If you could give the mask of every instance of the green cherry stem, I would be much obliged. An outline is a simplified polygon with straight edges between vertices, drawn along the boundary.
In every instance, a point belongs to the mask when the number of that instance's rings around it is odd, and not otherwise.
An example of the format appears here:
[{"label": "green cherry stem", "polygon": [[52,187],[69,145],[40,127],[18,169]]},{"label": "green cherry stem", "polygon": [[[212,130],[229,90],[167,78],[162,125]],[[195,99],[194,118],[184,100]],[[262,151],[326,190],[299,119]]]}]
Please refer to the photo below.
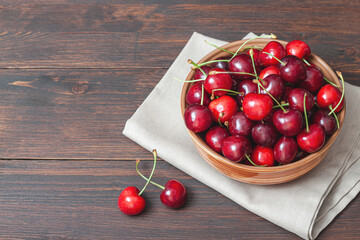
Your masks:
[{"label": "green cherry stem", "polygon": [[261,81],[257,81],[255,83],[257,82],[258,86],[259,86],[272,98],[283,111],[285,113],[287,112],[281,104],[270,94],[262,84]]},{"label": "green cherry stem", "polygon": [[311,65],[305,58],[301,59],[309,66],[311,66]]},{"label": "green cherry stem", "polygon": [[307,95],[305,92],[304,97],[303,104],[304,110],[304,114],[306,126],[306,132],[309,132],[309,128],[307,115],[306,102],[306,95]]},{"label": "green cherry stem", "polygon": [[250,47],[244,47],[243,50],[252,49],[262,50],[262,48],[257,46],[252,46]]},{"label": "green cherry stem", "polygon": [[345,88],[344,81],[342,74],[340,71],[336,71],[337,75],[340,77],[342,85],[342,94],[340,99],[338,103],[335,107],[335,108],[331,110],[331,112],[327,115],[330,115],[338,108],[342,101],[344,97],[345,92]]},{"label": "green cherry stem", "polygon": [[[328,83],[338,88],[338,86],[337,85],[333,83],[324,76],[323,75],[323,79]],[[309,66],[311,66],[311,65],[307,60],[303,58],[302,60]]]},{"label": "green cherry stem", "polygon": [[249,161],[252,165],[259,167],[266,167],[267,165],[268,164],[263,165],[259,165],[255,164],[247,154],[245,154],[245,156]]},{"label": "green cherry stem", "polygon": [[143,191],[144,191],[147,186],[149,182],[158,187],[164,190],[165,188],[165,187],[159,184],[149,180],[151,179],[151,178],[155,169],[157,157],[157,153],[155,149],[153,151],[154,158],[154,162],[152,171],[149,177],[150,178],[146,178],[138,169],[138,165],[140,161],[141,160],[136,160],[136,170],[139,175],[144,179],[147,181],[147,182],[144,187],[139,194],[140,195],[141,195]]},{"label": "green cherry stem", "polygon": [[243,95],[243,93],[232,90],[227,89],[223,89],[219,88],[220,89],[214,89],[212,90],[212,94],[216,91],[224,91],[237,95]]},{"label": "green cherry stem", "polygon": [[205,39],[205,43],[206,43],[218,49],[231,54],[235,54],[234,53],[223,48],[219,47],[214,44],[211,43],[206,40]]},{"label": "green cherry stem", "polygon": [[220,60],[215,60],[209,61],[202,63],[198,64],[199,67],[213,63],[222,62],[228,62],[231,60],[225,59],[218,59]]},{"label": "green cherry stem", "polygon": [[[339,130],[340,126],[339,121],[337,115],[336,116],[335,112],[332,113],[335,119],[337,124],[337,127]],[[329,105],[330,110],[332,110],[334,109],[330,106]]]},{"label": "green cherry stem", "polygon": [[285,106],[289,106],[289,103],[284,103],[280,105],[273,106],[273,108],[279,108],[280,106],[285,107]]},{"label": "green cherry stem", "polygon": [[188,63],[193,65],[194,66],[198,69],[207,77],[207,74],[202,70],[200,66],[190,59],[188,59]]},{"label": "green cherry stem", "polygon": [[187,82],[191,83],[189,82],[196,82],[203,81],[206,79],[202,79],[190,80],[183,80],[176,78],[174,78],[174,80],[186,83]]},{"label": "green cherry stem", "polygon": [[285,63],[276,57],[272,54],[267,52],[262,51],[262,53],[264,53],[272,57],[278,61],[278,62],[284,66],[287,64]]},{"label": "green cherry stem", "polygon": [[202,85],[202,90],[201,95],[202,93],[201,98],[201,105],[203,105],[204,95],[204,84],[200,84]]},{"label": "green cherry stem", "polygon": [[223,127],[223,124],[221,122],[221,117],[225,116],[224,115],[224,114],[222,111],[219,115],[218,120],[219,125],[222,127]]},{"label": "green cherry stem", "polygon": [[251,50],[249,51],[252,62],[252,64],[254,72],[255,75],[258,76],[256,70],[254,60],[253,54],[254,55],[253,49],[249,49]]}]

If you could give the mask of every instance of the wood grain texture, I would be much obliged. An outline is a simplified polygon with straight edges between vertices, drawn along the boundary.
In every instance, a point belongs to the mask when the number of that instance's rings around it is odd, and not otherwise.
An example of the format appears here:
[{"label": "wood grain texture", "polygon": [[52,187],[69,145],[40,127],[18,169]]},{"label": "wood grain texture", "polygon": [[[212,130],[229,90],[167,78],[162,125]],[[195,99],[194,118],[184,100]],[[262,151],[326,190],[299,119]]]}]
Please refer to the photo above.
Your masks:
[{"label": "wood grain texture", "polygon": [[[144,213],[137,217],[129,217],[122,214],[117,207],[117,198],[122,189],[130,185],[141,188],[145,182],[135,173],[134,161],[22,161],[17,160],[9,161],[1,160],[0,165],[0,187],[1,191],[0,204],[0,239],[11,239],[15,238],[32,239],[265,239],[295,239],[300,238],[249,212],[226,198],[164,162],[159,162],[153,180],[163,184],[170,178],[175,178],[183,182],[189,191],[189,200],[184,208],[177,210],[170,210],[163,206],[159,199],[160,189],[150,185],[144,195],[148,204]],[[321,235],[318,239],[339,239],[334,237],[339,235],[343,239],[360,237],[360,232],[352,231],[358,228],[359,220],[354,213],[360,211],[360,199],[358,196]],[[152,161],[140,162],[140,169],[145,174],[149,174],[152,166]]]}]

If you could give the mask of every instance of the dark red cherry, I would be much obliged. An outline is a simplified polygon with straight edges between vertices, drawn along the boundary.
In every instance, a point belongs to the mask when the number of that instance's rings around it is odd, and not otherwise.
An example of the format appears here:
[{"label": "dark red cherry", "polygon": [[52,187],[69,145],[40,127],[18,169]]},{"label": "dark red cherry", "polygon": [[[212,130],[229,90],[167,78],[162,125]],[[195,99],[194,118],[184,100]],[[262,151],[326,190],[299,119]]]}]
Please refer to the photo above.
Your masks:
[{"label": "dark red cherry", "polygon": [[235,100],[231,97],[227,95],[218,98],[214,100],[209,104],[209,108],[212,113],[213,119],[214,121],[218,122],[220,117],[220,122],[223,123],[230,120],[230,119],[237,111],[237,104]]},{"label": "dark red cherry", "polygon": [[248,118],[246,116],[243,112],[239,112],[232,116],[232,117],[229,122],[229,130],[231,135],[236,135],[249,136],[251,132],[251,130],[254,124],[254,122]]},{"label": "dark red cherry", "polygon": [[284,94],[285,92],[285,81],[278,75],[273,74],[268,76],[262,80],[262,85],[265,87],[266,91],[262,88],[260,89],[260,93],[267,94],[268,91],[275,99],[280,100]]},{"label": "dark red cherry", "polygon": [[[329,109],[329,105],[330,106],[334,109],[340,101],[342,93],[339,89],[329,84],[322,86],[317,95],[317,102],[319,107],[325,109]],[[343,99],[338,107],[336,108],[335,113],[338,113],[343,107],[344,103],[344,99]]]},{"label": "dark red cherry", "polygon": [[314,98],[312,94],[308,91],[304,89],[300,88],[296,88],[294,89],[293,89],[289,92],[287,100],[290,108],[297,110],[302,113],[304,113],[304,96],[306,93],[305,106],[306,104],[306,109],[307,111],[311,109],[314,105]]},{"label": "dark red cherry", "polygon": [[331,135],[336,131],[337,127],[336,121],[334,116],[332,115],[328,115],[330,111],[323,109],[318,109],[314,114],[312,118],[312,123],[318,124],[323,127],[324,130],[326,135]]},{"label": "dark red cherry", "polygon": [[215,151],[219,153],[221,153],[223,143],[224,139],[230,136],[229,132],[224,128],[220,126],[212,126],[207,132],[205,136],[206,143]]},{"label": "dark red cherry", "polygon": [[270,41],[263,49],[260,53],[259,58],[260,65],[264,68],[265,67],[276,65],[278,64],[278,61],[276,59],[269,55],[263,52],[271,53],[269,54],[271,54],[277,58],[280,59],[282,59],[286,54],[285,48],[279,43],[275,41]]},{"label": "dark red cherry", "polygon": [[204,87],[206,91],[207,92],[211,95],[213,94],[216,96],[223,96],[227,94],[227,91],[214,91],[213,93],[213,90],[218,89],[225,89],[230,90],[233,84],[233,81],[230,75],[226,73],[212,74],[212,72],[224,72],[224,70],[222,69],[216,68],[211,70],[209,74],[204,83]]},{"label": "dark red cherry", "polygon": [[277,130],[282,134],[286,136],[294,136],[300,133],[303,123],[303,119],[302,115],[299,111],[292,109],[286,109],[285,113],[281,108],[274,113],[273,119],[273,123]]},{"label": "dark red cherry", "polygon": [[290,92],[293,88],[289,86],[286,86],[285,88],[285,92],[282,99],[283,101],[287,101],[288,96]]},{"label": "dark red cherry", "polygon": [[212,114],[209,108],[205,106],[197,104],[192,104],[187,107],[184,113],[184,120],[186,125],[188,129],[196,133],[201,132],[206,130],[211,126],[213,121],[212,116]]},{"label": "dark red cherry", "polygon": [[290,137],[282,136],[276,143],[273,150],[274,154],[274,157],[276,161],[282,164],[287,164],[293,162],[296,156],[298,150],[298,146],[296,141],[294,138]]},{"label": "dark red cherry", "polygon": [[266,94],[249,93],[244,97],[243,102],[243,110],[246,116],[250,119],[255,121],[259,121],[265,118],[271,111],[273,106],[273,102],[270,96]]},{"label": "dark red cherry", "polygon": [[[186,101],[189,105],[192,104],[201,104],[202,92],[202,88],[203,84],[201,83],[195,83],[189,90],[187,93],[186,97]],[[204,89],[203,104],[203,105],[208,106],[211,100],[207,92]]]},{"label": "dark red cherry", "polygon": [[262,79],[266,78],[269,75],[275,74],[280,76],[280,71],[278,67],[276,66],[270,66],[265,68],[260,72],[259,76],[261,80]]},{"label": "dark red cherry", "polygon": [[273,117],[274,113],[278,110],[277,108],[273,108],[270,112],[262,121],[267,123],[271,123],[272,125],[273,121]]},{"label": "dark red cherry", "polygon": [[311,50],[309,46],[304,42],[300,40],[292,40],[294,41],[290,41],[286,46],[286,51],[287,55],[293,55],[299,58],[299,59],[303,59],[303,58],[307,59],[309,58],[311,54]]},{"label": "dark red cherry", "polygon": [[309,127],[309,131],[305,131],[307,130],[305,129],[300,133],[298,134],[297,138],[297,142],[300,148],[304,151],[311,153],[318,151],[324,144],[325,142],[325,133],[323,128],[318,124],[310,124]]},{"label": "dark red cherry", "polygon": [[174,179],[170,179],[165,185],[165,189],[161,192],[160,197],[161,202],[166,206],[170,208],[178,208],[182,207],[185,203],[187,199],[187,191],[184,185],[180,182]]},{"label": "dark red cherry", "polygon": [[274,145],[277,139],[278,133],[276,129],[272,124],[268,123],[258,123],[253,127],[251,131],[251,135],[253,140],[257,145],[271,147]]},{"label": "dark red cherry", "polygon": [[139,189],[133,186],[129,186],[123,190],[119,196],[118,201],[118,206],[121,211],[127,215],[137,215],[141,213],[144,210],[145,206],[145,199],[141,196],[139,194]]},{"label": "dark red cherry", "polygon": [[254,164],[261,166],[265,166],[267,167],[272,166],[275,164],[273,152],[273,149],[269,147],[267,147],[256,145],[258,146],[255,146],[252,152],[251,159],[252,160]]},{"label": "dark red cherry", "polygon": [[[247,73],[254,74],[254,71],[251,58],[248,54],[243,53],[234,57],[229,63],[229,70],[232,72],[242,72]],[[245,80],[254,79],[254,76],[245,74],[233,74],[233,77],[236,79],[241,80]]]},{"label": "dark red cherry", "polygon": [[295,56],[291,55],[288,55],[281,59],[281,61],[285,64],[280,63],[279,62],[278,67],[280,70],[280,75],[282,79],[291,84],[294,85],[298,84],[306,78],[306,69],[304,64],[302,60],[301,60]]},{"label": "dark red cherry", "polygon": [[[254,62],[256,65],[257,67],[259,64],[259,60],[260,50],[256,49],[252,49],[253,53],[253,56]],[[250,48],[247,52],[248,55],[250,56],[251,49]]]},{"label": "dark red cherry", "polygon": [[230,136],[224,140],[222,148],[222,152],[225,157],[231,161],[238,162],[242,161],[246,158],[245,154],[249,155],[251,152],[251,145],[250,143],[245,137],[241,136]]},{"label": "dark red cherry", "polygon": [[[200,79],[206,79],[206,77],[198,68],[195,72],[194,77],[195,80]],[[207,66],[204,66],[200,67],[206,74],[207,75],[208,75],[211,69],[211,68]]]},{"label": "dark red cherry", "polygon": [[306,66],[306,76],[305,80],[300,83],[300,87],[305,89],[312,93],[314,93],[316,92],[323,86],[324,82],[324,78],[322,73],[318,68],[311,66]]},{"label": "dark red cherry", "polygon": [[237,101],[241,107],[242,103],[244,96],[251,92],[252,93],[256,93],[258,88],[258,85],[251,80],[244,80],[239,82],[237,91],[241,93],[237,97]]},{"label": "dark red cherry", "polygon": [[[216,62],[211,64],[211,67],[214,68],[219,68],[224,70],[227,71],[229,70],[228,63],[229,62],[225,62],[219,61],[221,62]],[[217,60],[227,60],[230,58],[228,57],[222,57],[220,58],[215,59]]]}]

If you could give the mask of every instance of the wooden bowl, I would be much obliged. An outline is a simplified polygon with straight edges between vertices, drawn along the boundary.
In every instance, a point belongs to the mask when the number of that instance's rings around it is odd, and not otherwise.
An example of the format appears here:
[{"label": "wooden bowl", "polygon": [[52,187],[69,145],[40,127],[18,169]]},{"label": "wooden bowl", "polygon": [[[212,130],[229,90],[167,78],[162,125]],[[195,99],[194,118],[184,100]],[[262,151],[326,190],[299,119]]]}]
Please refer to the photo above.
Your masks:
[{"label": "wooden bowl", "polygon": [[[200,136],[199,134],[196,134],[189,130],[188,131],[200,155],[212,166],[219,171],[233,179],[243,182],[262,185],[269,185],[287,182],[295,179],[305,174],[319,164],[325,157],[333,143],[339,134],[344,121],[346,109],[345,110],[345,104],[343,108],[338,114],[338,118],[340,123],[340,127],[331,137],[327,139],[324,146],[318,151],[309,155],[304,158],[292,163],[285,165],[269,167],[256,167],[230,161],[210,148]],[[334,72],[322,59],[314,54],[313,53],[309,61],[319,67],[326,78],[337,85],[341,88],[341,84]],[[198,63],[201,63],[223,57],[229,56],[229,54],[223,51],[216,49],[202,58]],[[189,89],[194,83],[184,83],[181,96],[181,109],[183,117],[187,105],[185,100],[186,94]],[[255,46],[264,47],[269,41],[273,41],[273,39],[255,39],[246,44],[244,47]],[[240,40],[222,46],[222,48],[235,52],[246,40]],[[191,70],[186,80],[191,80],[196,70]],[[288,42],[280,40],[275,40],[285,46]]]}]

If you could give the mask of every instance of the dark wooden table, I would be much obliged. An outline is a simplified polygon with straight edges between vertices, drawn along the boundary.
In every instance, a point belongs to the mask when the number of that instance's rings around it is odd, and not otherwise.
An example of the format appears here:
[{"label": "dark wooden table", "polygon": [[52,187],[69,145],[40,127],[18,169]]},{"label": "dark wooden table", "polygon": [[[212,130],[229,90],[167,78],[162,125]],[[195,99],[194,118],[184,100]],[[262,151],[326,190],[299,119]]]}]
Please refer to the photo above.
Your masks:
[{"label": "dark wooden table", "polygon": [[[152,160],[152,155],[121,134],[125,123],[162,77],[194,31],[228,41],[238,40],[251,30],[257,33],[274,33],[284,40],[301,39],[309,43],[313,51],[325,59],[334,69],[342,71],[346,81],[359,85],[360,60],[359,1],[297,1],[293,0],[267,1],[254,0],[213,2],[208,0],[187,1],[149,0],[116,1],[86,0],[27,1],[0,1],[0,233],[0,239],[142,239],[146,238],[185,239],[298,239],[295,235],[251,213],[163,161],[159,162],[155,178],[164,184],[169,178],[176,178],[185,183],[189,191],[189,201],[183,209],[173,211],[166,208],[159,201],[159,190],[151,185],[145,194],[148,204],[145,213],[137,217],[128,217],[120,213],[117,207],[117,198],[121,190],[128,185],[142,186],[144,182],[135,172],[135,159]],[[358,195],[349,205],[320,235],[319,239],[341,239],[360,238],[360,199]],[[148,174],[152,165],[152,161],[143,161],[141,167]]]}]

